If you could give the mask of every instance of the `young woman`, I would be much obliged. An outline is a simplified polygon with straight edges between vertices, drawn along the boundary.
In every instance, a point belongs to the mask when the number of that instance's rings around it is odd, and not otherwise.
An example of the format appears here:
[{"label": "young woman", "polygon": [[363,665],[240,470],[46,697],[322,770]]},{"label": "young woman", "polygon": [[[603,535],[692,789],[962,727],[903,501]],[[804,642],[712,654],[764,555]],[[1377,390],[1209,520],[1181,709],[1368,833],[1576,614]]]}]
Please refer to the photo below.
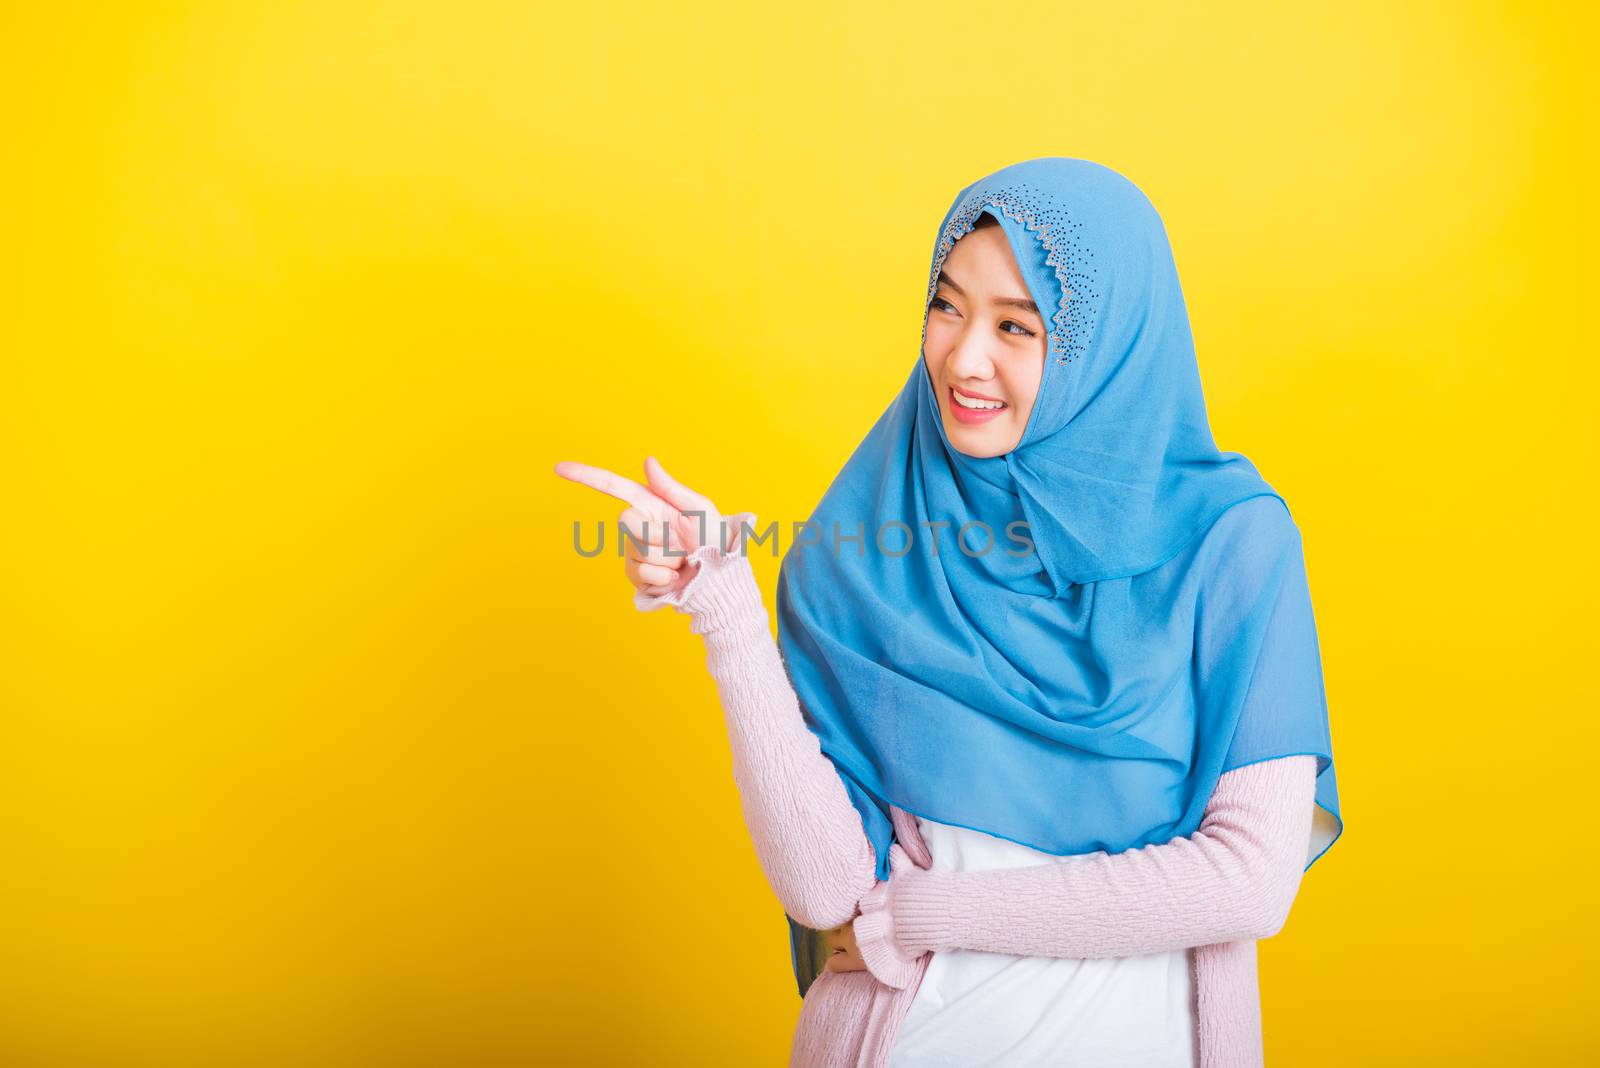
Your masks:
[{"label": "young woman", "polygon": [[[1118,173],[1084,160],[1045,157],[1009,166],[961,190],[939,226],[929,278],[922,350],[905,386],[858,446],[785,556],[779,577],[777,645],[745,552],[755,515],[727,517],[647,459],[645,486],[589,465],[562,463],[556,473],[629,501],[620,523],[639,539],[624,565],[640,609],[674,606],[704,638],[727,720],[741,802],[764,872],[790,918],[794,964],[804,997],[791,1064],[894,1067],[1059,1065],[1236,1066],[1263,1062],[1254,943],[1282,927],[1304,871],[1342,832],[1318,646],[1299,533],[1284,503],[1243,455],[1218,451],[1209,430],[1185,306],[1163,224],[1145,195]],[[827,967],[811,981],[811,944],[823,945]]]}]

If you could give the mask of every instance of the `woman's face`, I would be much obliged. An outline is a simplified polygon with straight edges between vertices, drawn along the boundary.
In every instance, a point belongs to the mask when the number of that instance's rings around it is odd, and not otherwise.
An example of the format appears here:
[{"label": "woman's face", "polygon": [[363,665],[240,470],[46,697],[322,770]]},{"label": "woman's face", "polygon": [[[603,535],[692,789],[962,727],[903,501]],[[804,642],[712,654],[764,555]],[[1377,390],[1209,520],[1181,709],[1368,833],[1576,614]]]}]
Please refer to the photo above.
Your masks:
[{"label": "woman's face", "polygon": [[1013,450],[1020,441],[1041,382],[1048,341],[1042,316],[1032,300],[1003,230],[993,223],[976,228],[956,241],[946,258],[927,315],[924,356],[931,381],[939,397],[946,438],[962,453],[976,457],[995,457]]}]

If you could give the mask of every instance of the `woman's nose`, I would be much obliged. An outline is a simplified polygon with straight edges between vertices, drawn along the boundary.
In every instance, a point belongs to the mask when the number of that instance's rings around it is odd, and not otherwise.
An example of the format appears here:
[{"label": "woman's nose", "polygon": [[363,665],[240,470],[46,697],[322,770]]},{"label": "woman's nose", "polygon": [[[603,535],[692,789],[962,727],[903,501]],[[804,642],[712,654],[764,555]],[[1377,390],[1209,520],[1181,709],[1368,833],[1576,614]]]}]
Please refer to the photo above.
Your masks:
[{"label": "woman's nose", "polygon": [[960,378],[983,379],[993,376],[993,364],[981,339],[969,335],[962,338],[951,352],[948,363],[949,368],[953,375]]}]

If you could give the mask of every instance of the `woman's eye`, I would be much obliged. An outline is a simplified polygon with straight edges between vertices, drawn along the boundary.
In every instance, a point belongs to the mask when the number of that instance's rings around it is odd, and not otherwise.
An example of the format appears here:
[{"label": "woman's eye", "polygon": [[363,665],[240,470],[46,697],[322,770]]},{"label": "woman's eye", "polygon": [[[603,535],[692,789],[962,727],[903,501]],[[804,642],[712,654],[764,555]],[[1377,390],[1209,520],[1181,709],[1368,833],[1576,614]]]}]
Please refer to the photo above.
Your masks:
[{"label": "woman's eye", "polygon": [[[934,296],[929,303],[930,308],[940,310],[948,310],[953,313],[957,310],[947,301],[940,297]],[[1034,332],[1028,329],[1021,324],[1011,320],[1006,320],[1001,325],[1002,329],[1008,326],[1015,326],[1020,333],[1014,333],[1014,336],[1035,336]]]}]

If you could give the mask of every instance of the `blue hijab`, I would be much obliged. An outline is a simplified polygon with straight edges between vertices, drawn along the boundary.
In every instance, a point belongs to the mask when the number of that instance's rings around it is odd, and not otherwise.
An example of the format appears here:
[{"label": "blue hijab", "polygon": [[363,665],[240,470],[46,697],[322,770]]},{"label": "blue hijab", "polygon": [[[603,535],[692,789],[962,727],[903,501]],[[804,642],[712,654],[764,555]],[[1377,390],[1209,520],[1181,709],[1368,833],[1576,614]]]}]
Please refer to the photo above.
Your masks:
[{"label": "blue hijab", "polygon": [[[833,480],[811,517],[815,537],[793,542],[781,565],[777,599],[780,647],[808,724],[840,775],[876,852],[878,879],[889,879],[890,804],[931,820],[978,830],[1056,855],[1122,851],[1193,834],[1222,772],[1292,753],[1317,755],[1316,828],[1307,869],[1341,832],[1318,644],[1298,531],[1282,499],[1242,454],[1219,451],[1210,432],[1184,299],[1163,223],[1149,199],[1124,176],[1089,161],[1052,156],[1009,165],[961,190],[939,226],[927,282],[931,302],[945,257],[983,212],[997,219],[1050,332],[1042,379],[1020,442],[1004,456],[975,459],[952,448],[921,352],[903,387]],[[801,928],[791,917],[791,950],[802,991]]]}]

